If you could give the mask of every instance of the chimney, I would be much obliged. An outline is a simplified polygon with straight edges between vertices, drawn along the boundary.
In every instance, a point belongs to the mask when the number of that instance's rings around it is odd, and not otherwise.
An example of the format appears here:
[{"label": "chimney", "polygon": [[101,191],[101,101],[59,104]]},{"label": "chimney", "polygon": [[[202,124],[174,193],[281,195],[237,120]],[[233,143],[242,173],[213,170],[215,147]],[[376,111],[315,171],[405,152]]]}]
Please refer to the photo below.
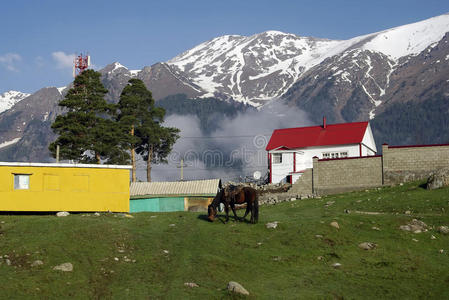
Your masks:
[{"label": "chimney", "polygon": [[322,124],[324,130],[325,128],[326,130],[326,118],[327,117],[323,116],[323,126]]}]

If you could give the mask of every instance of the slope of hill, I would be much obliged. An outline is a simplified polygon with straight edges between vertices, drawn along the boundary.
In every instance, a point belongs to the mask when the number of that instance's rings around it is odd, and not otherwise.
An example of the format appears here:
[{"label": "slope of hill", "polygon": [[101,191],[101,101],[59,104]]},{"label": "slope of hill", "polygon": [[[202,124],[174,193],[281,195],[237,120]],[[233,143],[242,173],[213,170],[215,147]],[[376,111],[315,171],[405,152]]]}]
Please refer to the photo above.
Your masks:
[{"label": "slope of hill", "polygon": [[[60,219],[52,215],[0,215],[0,274],[3,284],[0,293],[4,299],[30,298],[49,299],[61,298],[92,299],[102,298],[127,299],[159,298],[164,299],[235,299],[240,297],[228,293],[226,287],[229,281],[237,281],[250,292],[249,298],[262,299],[357,299],[372,298],[405,299],[440,299],[447,295],[449,236],[436,231],[436,227],[449,225],[448,189],[428,191],[415,184],[330,196],[320,199],[307,199],[260,207],[259,223],[255,225],[234,221],[224,224],[218,220],[213,223],[207,222],[204,213],[183,212],[169,213],[136,213],[130,218],[120,214],[74,214]],[[399,226],[408,223],[417,218],[428,226],[428,230],[417,234],[400,230]],[[53,267],[68,262],[73,264],[73,272],[54,271]],[[361,250],[358,245],[364,242],[377,244],[373,250]],[[279,221],[277,229],[266,229],[265,223]],[[338,221],[338,230],[328,224]],[[193,281],[198,287],[184,286]],[[43,265],[31,265],[39,259]],[[242,217],[243,211],[236,211]]]}]

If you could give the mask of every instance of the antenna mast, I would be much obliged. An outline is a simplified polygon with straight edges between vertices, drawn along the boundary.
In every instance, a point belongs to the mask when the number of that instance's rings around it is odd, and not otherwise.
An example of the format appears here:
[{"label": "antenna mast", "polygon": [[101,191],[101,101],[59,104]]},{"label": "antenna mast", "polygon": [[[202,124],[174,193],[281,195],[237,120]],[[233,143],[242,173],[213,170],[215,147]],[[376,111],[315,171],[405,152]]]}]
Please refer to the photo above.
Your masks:
[{"label": "antenna mast", "polygon": [[73,77],[75,77],[87,69],[90,65],[90,56],[87,54],[83,55],[82,53],[80,54],[74,58],[73,73]]}]

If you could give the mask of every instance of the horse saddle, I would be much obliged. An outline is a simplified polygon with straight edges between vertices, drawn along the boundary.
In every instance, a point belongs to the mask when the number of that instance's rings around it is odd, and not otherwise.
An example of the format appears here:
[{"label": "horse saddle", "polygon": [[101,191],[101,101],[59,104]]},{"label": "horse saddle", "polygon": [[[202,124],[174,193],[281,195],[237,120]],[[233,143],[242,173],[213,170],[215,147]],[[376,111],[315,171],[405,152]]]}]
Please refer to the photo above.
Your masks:
[{"label": "horse saddle", "polygon": [[227,188],[227,192],[228,196],[234,203],[238,203],[238,200],[236,198],[237,195],[243,190],[244,186],[234,186],[232,185]]}]

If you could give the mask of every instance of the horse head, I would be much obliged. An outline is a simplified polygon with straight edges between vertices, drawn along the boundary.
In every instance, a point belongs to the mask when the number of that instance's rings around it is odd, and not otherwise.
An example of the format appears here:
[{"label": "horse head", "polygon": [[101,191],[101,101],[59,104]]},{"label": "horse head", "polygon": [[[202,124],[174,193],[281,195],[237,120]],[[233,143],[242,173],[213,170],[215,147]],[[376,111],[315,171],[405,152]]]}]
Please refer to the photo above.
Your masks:
[{"label": "horse head", "polygon": [[215,217],[217,214],[217,210],[211,203],[208,207],[208,220],[211,222],[213,222],[215,218]]}]

